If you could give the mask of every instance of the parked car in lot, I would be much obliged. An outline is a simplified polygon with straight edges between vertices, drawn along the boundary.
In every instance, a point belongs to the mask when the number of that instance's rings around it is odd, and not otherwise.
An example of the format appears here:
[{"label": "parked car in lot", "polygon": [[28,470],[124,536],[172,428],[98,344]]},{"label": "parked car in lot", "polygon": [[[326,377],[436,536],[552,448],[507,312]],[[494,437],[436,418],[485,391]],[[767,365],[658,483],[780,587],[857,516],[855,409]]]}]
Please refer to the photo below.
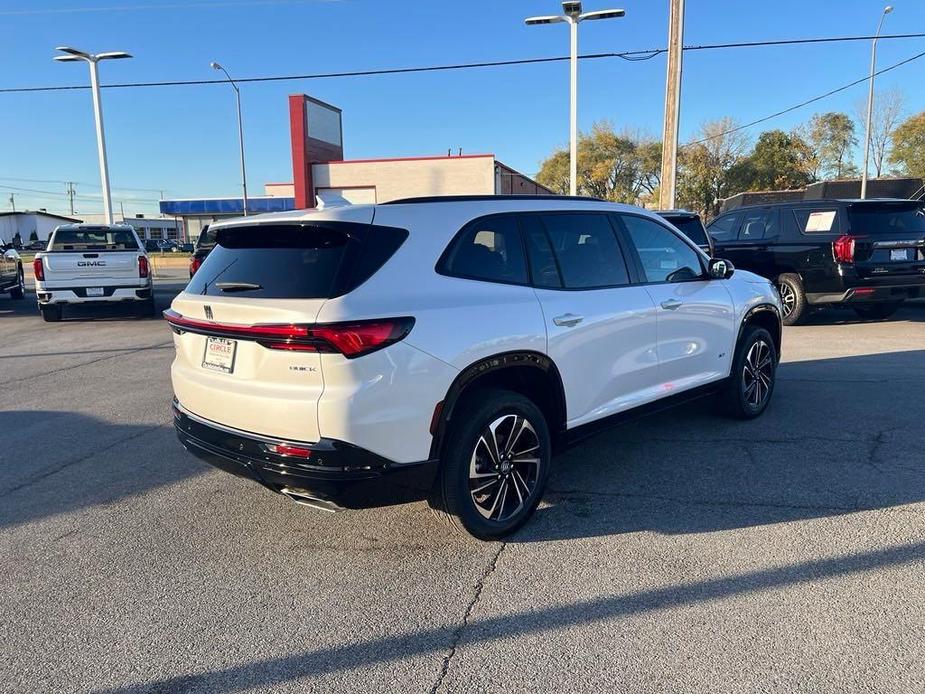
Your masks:
[{"label": "parked car in lot", "polygon": [[179,243],[176,249],[177,252],[188,253],[193,253],[195,247],[192,243]]},{"label": "parked car in lot", "polygon": [[685,210],[677,209],[673,210],[656,211],[657,214],[677,228],[683,233],[711,258],[714,254],[714,249],[711,237],[707,233],[701,218],[697,213]]},{"label": "parked car in lot", "polygon": [[23,299],[25,290],[24,275],[21,258],[15,248],[11,245],[0,242],[0,292],[9,292],[11,298],[16,300]]},{"label": "parked car in lot", "polygon": [[895,312],[903,300],[925,296],[925,204],[919,200],[813,200],[741,208],[716,217],[708,227],[718,255],[730,259],[738,268],[745,268],[770,279],[778,286],[782,301],[783,323],[792,326],[801,320],[810,308],[831,305],[851,306],[861,318],[886,318]]},{"label": "parked car in lot", "polygon": [[131,302],[136,304],[141,313],[153,315],[155,311],[150,263],[144,248],[132,227],[120,225],[67,224],[58,227],[52,232],[46,250],[36,254],[33,265],[38,303],[44,321],[59,321],[64,307],[77,304],[97,304],[119,302]]},{"label": "parked car in lot", "polygon": [[160,252],[160,244],[159,240],[153,239],[146,239],[144,242],[144,247],[145,251],[149,253],[156,252]]},{"label": "parked car in lot", "polygon": [[178,245],[176,241],[166,239],[158,242],[158,247],[160,252],[177,252]]},{"label": "parked car in lot", "polygon": [[382,204],[255,216],[213,225],[216,245],[165,316],[174,333],[176,356],[172,366],[175,427],[188,451],[222,469],[250,478],[298,502],[326,508],[369,506],[430,496],[432,505],[456,524],[479,538],[503,537],[523,524],[538,505],[548,478],[553,450],[608,424],[706,394],[716,394],[728,414],[745,419],[763,413],[773,393],[781,336],[778,293],[767,280],[706,255],[656,215],[634,207],[577,198],[510,196],[413,199]]},{"label": "parked car in lot", "polygon": [[46,242],[42,241],[33,241],[23,247],[23,250],[33,251],[44,250],[46,246]]},{"label": "parked car in lot", "polygon": [[189,271],[191,279],[215,245],[215,232],[210,230],[210,225],[205,225],[202,229],[196,243],[189,265]]}]

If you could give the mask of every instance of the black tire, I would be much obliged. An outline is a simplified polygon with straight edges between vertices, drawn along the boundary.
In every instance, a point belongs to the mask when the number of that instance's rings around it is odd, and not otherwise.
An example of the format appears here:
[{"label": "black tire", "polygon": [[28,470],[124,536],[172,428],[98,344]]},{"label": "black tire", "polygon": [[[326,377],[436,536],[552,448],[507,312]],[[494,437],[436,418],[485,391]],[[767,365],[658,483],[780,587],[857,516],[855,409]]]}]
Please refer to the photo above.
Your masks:
[{"label": "black tire", "polygon": [[789,326],[796,325],[804,318],[807,311],[807,301],[800,278],[796,275],[785,274],[778,277],[777,286],[781,298],[782,308],[782,324]]},{"label": "black tire", "polygon": [[19,268],[19,280],[18,285],[13,287],[10,291],[10,297],[14,300],[22,300],[25,296],[25,291],[24,274],[21,265]]},{"label": "black tire", "polygon": [[[530,518],[542,497],[549,475],[551,459],[551,442],[547,423],[540,409],[529,399],[517,393],[503,390],[481,390],[456,406],[445,443],[440,470],[430,505],[457,529],[483,540],[495,540],[513,533]],[[492,450],[490,441],[486,436],[494,425],[496,447]],[[536,463],[524,461],[534,460],[533,456],[512,456],[511,453],[536,453]],[[521,450],[504,451],[516,431],[513,446]]]},{"label": "black tire", "polygon": [[42,305],[40,309],[44,322],[57,322],[61,320],[62,316],[62,308],[57,305]]},{"label": "black tire", "polygon": [[155,301],[152,295],[152,297],[138,303],[137,312],[139,316],[148,317],[152,317],[157,315],[157,311]]},{"label": "black tire", "polygon": [[894,314],[899,308],[902,302],[890,302],[886,303],[857,304],[852,307],[858,316],[865,320],[875,320],[888,318]]},{"label": "black tire", "polygon": [[778,361],[778,356],[774,341],[768,331],[758,326],[747,326],[736,348],[729,380],[720,396],[722,408],[728,416],[739,419],[750,419],[760,416],[766,409],[774,391]]}]

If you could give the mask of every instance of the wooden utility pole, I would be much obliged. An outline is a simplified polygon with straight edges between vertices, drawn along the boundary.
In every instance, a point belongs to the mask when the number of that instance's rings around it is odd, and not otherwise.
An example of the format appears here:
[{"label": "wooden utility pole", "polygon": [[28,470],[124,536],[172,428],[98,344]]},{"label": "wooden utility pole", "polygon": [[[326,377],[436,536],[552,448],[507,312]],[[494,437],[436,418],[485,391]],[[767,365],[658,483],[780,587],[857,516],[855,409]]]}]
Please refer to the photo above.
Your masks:
[{"label": "wooden utility pole", "polygon": [[684,9],[684,0],[670,0],[667,73],[666,81],[664,125],[662,143],[663,147],[660,184],[659,209],[673,209],[676,205],[676,183],[680,101],[683,47]]}]

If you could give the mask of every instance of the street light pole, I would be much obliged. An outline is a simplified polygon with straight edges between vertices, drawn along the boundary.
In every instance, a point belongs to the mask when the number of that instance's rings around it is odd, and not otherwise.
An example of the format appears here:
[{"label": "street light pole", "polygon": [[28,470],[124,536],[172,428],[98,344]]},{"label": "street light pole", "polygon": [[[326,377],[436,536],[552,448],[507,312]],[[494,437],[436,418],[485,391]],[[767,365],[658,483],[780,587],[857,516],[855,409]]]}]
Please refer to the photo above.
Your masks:
[{"label": "street light pole", "polygon": [[526,25],[533,25],[559,23],[568,23],[570,28],[570,164],[569,187],[570,195],[576,196],[578,179],[577,167],[578,153],[577,99],[578,91],[578,26],[579,22],[623,17],[626,13],[621,9],[582,12],[582,1],[566,1],[562,3],[564,14],[560,16],[546,16],[530,17],[525,20]]},{"label": "street light pole", "polygon": [[112,204],[104,130],[98,70],[98,63],[103,60],[112,59],[125,59],[133,57],[125,52],[109,52],[97,54],[90,54],[67,46],[55,48],[67,55],[54,56],[54,61],[65,62],[74,62],[79,61],[86,62],[89,67],[97,140],[105,223],[109,225],[113,224],[113,217]]},{"label": "street light pole", "polygon": [[887,5],[882,12],[875,37],[872,41],[871,59],[869,81],[869,89],[867,107],[863,164],[860,199],[866,199],[868,176],[868,167],[871,138],[872,116],[874,96],[874,83],[876,68],[876,54],[877,44],[886,15],[892,12],[893,6]]},{"label": "street light pole", "polygon": [[243,194],[243,210],[244,216],[248,216],[248,199],[246,173],[243,124],[240,89],[225,68],[218,63],[213,61],[210,65],[212,69],[220,71],[224,73],[228,81],[234,89],[236,96],[238,128],[240,153],[240,162]]}]

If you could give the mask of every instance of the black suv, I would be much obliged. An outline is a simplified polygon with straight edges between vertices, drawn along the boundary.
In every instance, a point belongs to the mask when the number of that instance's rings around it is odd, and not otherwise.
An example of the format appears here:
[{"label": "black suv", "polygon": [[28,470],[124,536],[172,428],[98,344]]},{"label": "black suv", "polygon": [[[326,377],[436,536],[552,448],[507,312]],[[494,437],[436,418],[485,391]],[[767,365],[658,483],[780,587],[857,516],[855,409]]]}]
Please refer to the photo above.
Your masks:
[{"label": "black suv", "polygon": [[706,231],[699,215],[691,211],[680,209],[655,211],[656,213],[680,231],[711,257],[715,256],[712,240]]},{"label": "black suv", "polygon": [[752,271],[773,281],[778,287],[782,300],[784,324],[796,324],[812,306],[849,305],[863,318],[885,318],[893,314],[904,299],[925,296],[925,201],[878,199],[873,200],[813,200],[740,208],[718,216],[707,227],[718,257],[728,258],[737,267]]}]

